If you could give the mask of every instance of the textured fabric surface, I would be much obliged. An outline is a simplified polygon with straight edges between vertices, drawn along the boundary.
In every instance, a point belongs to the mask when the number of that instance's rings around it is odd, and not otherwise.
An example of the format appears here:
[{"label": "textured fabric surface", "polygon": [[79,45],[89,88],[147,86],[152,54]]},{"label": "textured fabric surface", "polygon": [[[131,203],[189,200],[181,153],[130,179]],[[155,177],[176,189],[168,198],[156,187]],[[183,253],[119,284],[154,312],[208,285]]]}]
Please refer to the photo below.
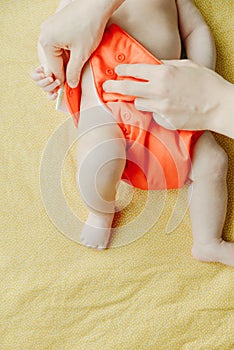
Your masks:
[{"label": "textured fabric surface", "polygon": [[[66,128],[67,134],[63,135],[60,128],[65,119],[65,115],[54,110],[54,106],[30,80],[30,71],[38,65],[36,47],[40,23],[56,8],[56,1],[9,0],[1,2],[1,100],[1,154],[2,158],[1,173],[1,228],[0,249],[1,259],[0,338],[0,349],[34,350],[106,350],[179,349],[194,350],[234,349],[234,339],[233,290],[234,286],[233,269],[219,264],[203,264],[193,260],[190,253],[192,241],[189,214],[187,210],[186,191],[152,192],[134,191],[126,185],[121,186],[118,206],[125,209],[115,219],[116,235],[113,242],[113,249],[101,252],[90,250],[75,242],[80,229],[78,222],[83,221],[87,213],[75,188],[75,143],[63,163],[60,179],[62,184],[62,195],[57,194],[55,167],[64,155],[64,144],[71,144],[74,138],[69,124]],[[234,0],[195,0],[214,33],[218,53],[217,71],[230,81],[234,82],[233,63],[233,20]],[[234,240],[233,227],[234,186],[232,169],[234,160],[233,141],[217,134],[217,139],[229,155],[228,189],[229,193],[228,213],[224,231],[225,239]],[[66,199],[67,206],[72,210],[66,212],[62,197]],[[72,229],[74,233],[71,241],[66,236]],[[171,214],[176,205],[177,215]]]}]

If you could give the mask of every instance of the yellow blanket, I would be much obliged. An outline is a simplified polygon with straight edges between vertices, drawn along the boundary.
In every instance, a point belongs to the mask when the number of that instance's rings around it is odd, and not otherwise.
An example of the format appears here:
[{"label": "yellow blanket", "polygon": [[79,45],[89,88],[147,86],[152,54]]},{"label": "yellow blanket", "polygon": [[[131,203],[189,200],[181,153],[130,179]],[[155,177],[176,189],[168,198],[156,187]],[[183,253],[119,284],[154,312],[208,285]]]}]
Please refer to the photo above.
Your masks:
[{"label": "yellow blanket", "polygon": [[[1,228],[0,251],[1,255],[0,350],[107,350],[178,349],[195,350],[234,349],[234,316],[233,311],[234,269],[217,264],[205,264],[197,262],[191,257],[191,229],[186,199],[186,189],[164,193],[133,191],[127,186],[123,186],[119,199],[119,208],[125,207],[121,216],[117,215],[115,222],[116,234],[112,249],[101,252],[88,249],[73,241],[79,230],[79,224],[87,214],[75,189],[75,144],[65,159],[61,176],[54,170],[60,161],[64,143],[71,144],[73,135],[69,133],[62,137],[58,128],[65,121],[65,115],[54,110],[54,106],[33,83],[30,78],[30,73],[38,64],[36,46],[40,23],[56,8],[56,1],[5,0],[1,2],[1,113],[1,153],[3,161],[1,167]],[[234,45],[233,38],[234,0],[195,0],[214,33],[218,56],[217,69],[226,79],[233,81]],[[234,186],[232,169],[234,160],[233,141],[220,135],[216,137],[230,157],[228,180],[229,195],[228,212],[224,232],[226,239],[234,240],[233,227]],[[176,202],[178,216],[171,215]],[[61,179],[61,193],[55,193]]]}]

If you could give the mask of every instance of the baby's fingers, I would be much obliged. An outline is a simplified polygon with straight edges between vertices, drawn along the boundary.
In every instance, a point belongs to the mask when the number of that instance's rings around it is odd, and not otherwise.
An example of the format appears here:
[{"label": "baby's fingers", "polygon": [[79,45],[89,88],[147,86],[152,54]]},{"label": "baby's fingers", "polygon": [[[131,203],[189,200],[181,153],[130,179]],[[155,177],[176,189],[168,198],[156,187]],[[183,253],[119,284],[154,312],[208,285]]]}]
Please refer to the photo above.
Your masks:
[{"label": "baby's fingers", "polygon": [[41,67],[39,67],[34,71],[32,72],[30,76],[31,76],[32,80],[34,80],[36,82],[41,80],[45,78],[46,77],[44,73],[43,67],[39,66]]},{"label": "baby's fingers", "polygon": [[59,93],[52,91],[54,92],[49,92],[47,93],[47,97],[51,100],[55,100],[57,98],[58,94]]},{"label": "baby's fingers", "polygon": [[43,91],[47,92],[51,92],[60,86],[60,84],[61,84],[59,80],[57,78],[54,82],[54,79],[52,77],[48,77],[39,81],[37,81],[37,85],[43,89]]}]

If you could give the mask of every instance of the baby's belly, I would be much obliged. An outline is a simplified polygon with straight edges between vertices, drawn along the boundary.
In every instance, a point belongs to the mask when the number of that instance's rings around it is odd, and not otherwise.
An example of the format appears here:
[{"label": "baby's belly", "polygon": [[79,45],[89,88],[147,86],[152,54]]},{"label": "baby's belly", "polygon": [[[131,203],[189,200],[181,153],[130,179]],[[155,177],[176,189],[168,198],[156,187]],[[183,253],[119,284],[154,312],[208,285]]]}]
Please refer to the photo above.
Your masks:
[{"label": "baby's belly", "polygon": [[176,59],[180,58],[181,50],[181,42],[178,27],[177,9],[174,1],[170,0],[162,0],[164,5],[159,6],[160,0],[149,0],[145,1],[141,0],[126,0],[124,4],[117,10],[111,18],[108,24],[114,23],[118,25],[122,28],[138,41],[149,51],[156,57],[160,59]]}]

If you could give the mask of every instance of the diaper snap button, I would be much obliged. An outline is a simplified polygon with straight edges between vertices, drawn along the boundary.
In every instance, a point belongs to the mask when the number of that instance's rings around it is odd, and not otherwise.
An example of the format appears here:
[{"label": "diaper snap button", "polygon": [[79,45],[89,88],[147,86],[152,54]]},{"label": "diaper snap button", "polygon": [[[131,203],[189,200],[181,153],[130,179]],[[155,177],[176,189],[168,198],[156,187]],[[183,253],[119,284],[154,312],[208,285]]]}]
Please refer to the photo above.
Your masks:
[{"label": "diaper snap button", "polygon": [[116,55],[116,60],[119,62],[123,62],[125,59],[125,55],[122,53],[120,53]]},{"label": "diaper snap button", "polygon": [[131,114],[128,112],[124,112],[123,115],[123,119],[125,120],[129,120],[131,118]]},{"label": "diaper snap button", "polygon": [[114,74],[114,70],[110,68],[107,68],[106,70],[106,74],[109,76],[113,76]]}]

